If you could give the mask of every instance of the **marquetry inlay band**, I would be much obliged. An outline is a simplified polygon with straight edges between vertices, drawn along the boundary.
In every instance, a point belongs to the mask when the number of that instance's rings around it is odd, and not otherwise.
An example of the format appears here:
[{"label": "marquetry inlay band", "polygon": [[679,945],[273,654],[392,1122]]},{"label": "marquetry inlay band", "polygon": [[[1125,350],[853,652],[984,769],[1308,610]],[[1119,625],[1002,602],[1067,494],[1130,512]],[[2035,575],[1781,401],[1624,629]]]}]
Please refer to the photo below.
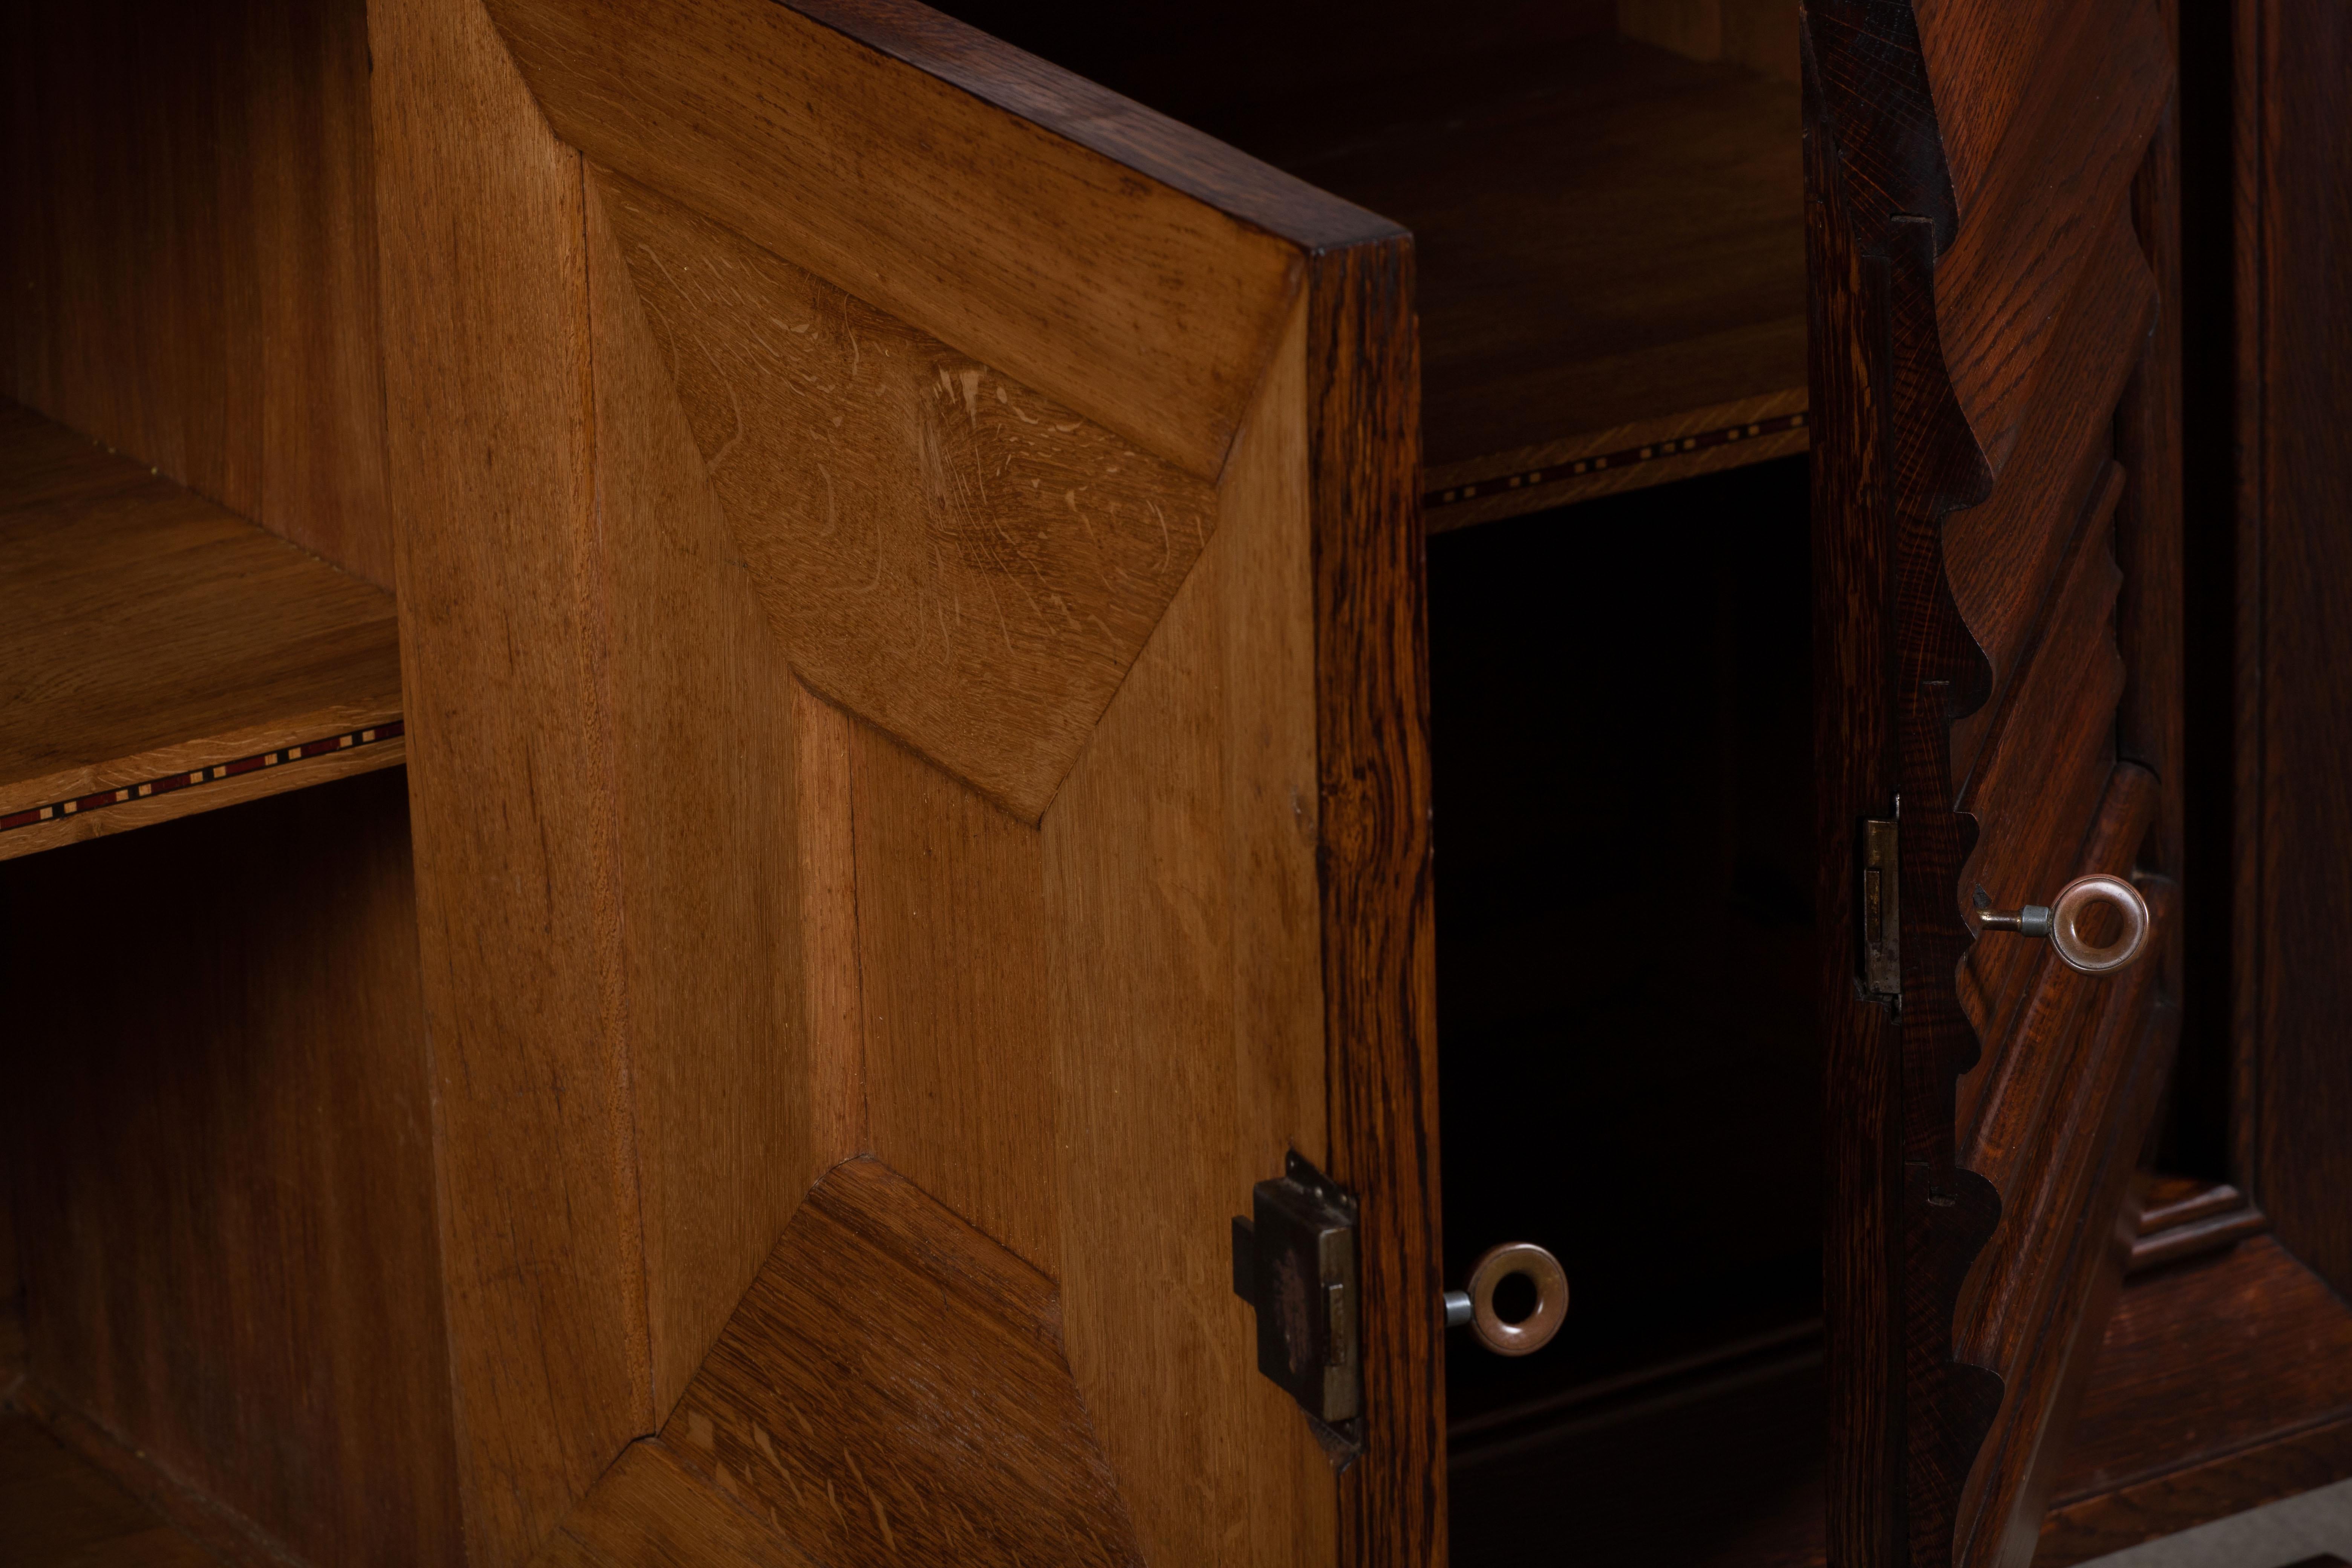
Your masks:
[{"label": "marquetry inlay band", "polygon": [[1572,459],[1424,493],[1423,509],[1434,509],[1506,491],[1565,483],[1600,472],[1683,456],[1698,451],[1804,428],[1808,416],[1803,411],[1685,437],[1662,440],[1619,451]]},{"label": "marquetry inlay band", "polygon": [[387,722],[197,769],[173,773],[139,784],[39,805],[0,816],[0,833],[32,826],[62,817],[83,815],[134,801],[197,787],[307,759],[356,749],[395,739],[404,734],[404,720]]}]

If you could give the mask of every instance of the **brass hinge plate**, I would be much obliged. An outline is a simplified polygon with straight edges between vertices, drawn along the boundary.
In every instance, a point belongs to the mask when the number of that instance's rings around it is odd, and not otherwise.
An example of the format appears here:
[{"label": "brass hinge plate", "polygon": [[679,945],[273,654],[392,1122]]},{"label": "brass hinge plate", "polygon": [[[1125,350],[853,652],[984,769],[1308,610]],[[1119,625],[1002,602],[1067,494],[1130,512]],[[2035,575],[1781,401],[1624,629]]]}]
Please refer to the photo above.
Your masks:
[{"label": "brass hinge plate", "polygon": [[1899,1001],[1901,993],[1900,926],[1900,895],[1897,821],[1890,819],[1870,819],[1864,822],[1860,913],[1863,945],[1863,982],[1865,994],[1875,1000]]}]

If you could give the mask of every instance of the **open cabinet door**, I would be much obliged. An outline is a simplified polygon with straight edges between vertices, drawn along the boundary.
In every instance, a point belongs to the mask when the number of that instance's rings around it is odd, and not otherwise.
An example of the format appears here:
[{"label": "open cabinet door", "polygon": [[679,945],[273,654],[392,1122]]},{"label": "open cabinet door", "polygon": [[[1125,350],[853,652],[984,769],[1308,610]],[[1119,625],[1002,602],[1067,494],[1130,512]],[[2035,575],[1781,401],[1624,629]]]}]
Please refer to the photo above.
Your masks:
[{"label": "open cabinet door", "polygon": [[[2173,1052],[2179,837],[2178,497],[2172,16],[2162,0],[1807,0],[1804,28],[1811,330],[1822,922],[1830,1079],[1831,1563],[1851,1568],[2028,1563],[2071,1407],[2111,1306],[2132,1227],[2130,1184]],[[2137,963],[2084,973],[2018,926],[2081,875],[2129,879],[2148,921]],[[2120,925],[2129,891],[2091,909]]]},{"label": "open cabinet door", "polygon": [[[1433,1087],[1412,250],[1402,230],[921,7],[888,0],[381,0],[371,7],[389,411],[418,880],[464,1508],[473,1563],[1428,1563],[1444,1551]],[[1235,1288],[1231,1222],[1295,1152],[1356,1197],[1360,1350],[1321,1429],[1259,1368],[1257,1328]]]}]

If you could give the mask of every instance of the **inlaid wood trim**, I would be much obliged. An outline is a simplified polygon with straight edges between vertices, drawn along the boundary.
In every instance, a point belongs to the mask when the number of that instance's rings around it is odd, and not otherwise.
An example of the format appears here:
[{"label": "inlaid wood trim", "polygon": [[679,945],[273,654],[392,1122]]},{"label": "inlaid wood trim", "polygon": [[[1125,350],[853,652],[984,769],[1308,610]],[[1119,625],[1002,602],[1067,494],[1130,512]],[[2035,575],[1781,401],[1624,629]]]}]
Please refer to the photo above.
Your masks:
[{"label": "inlaid wood trim", "polygon": [[[112,806],[199,787],[278,766],[398,740],[404,735],[404,721],[397,720],[196,769],[163,774],[137,784],[46,804],[0,816],[0,834],[68,817],[86,816]],[[378,765],[386,765],[398,759],[387,756]]]},{"label": "inlaid wood trim", "polygon": [[[1613,451],[1569,459],[1426,491],[1422,505],[1431,515],[1428,526],[1433,532],[1452,526],[1451,521],[1437,514],[1444,509],[1501,491],[1528,491],[1569,487],[1572,481],[1607,471],[1688,456],[1694,453],[1808,429],[1808,413],[1801,410],[1676,438],[1664,438]],[[1538,505],[1553,504],[1549,494]],[[1782,455],[1776,447],[1765,456]]]}]

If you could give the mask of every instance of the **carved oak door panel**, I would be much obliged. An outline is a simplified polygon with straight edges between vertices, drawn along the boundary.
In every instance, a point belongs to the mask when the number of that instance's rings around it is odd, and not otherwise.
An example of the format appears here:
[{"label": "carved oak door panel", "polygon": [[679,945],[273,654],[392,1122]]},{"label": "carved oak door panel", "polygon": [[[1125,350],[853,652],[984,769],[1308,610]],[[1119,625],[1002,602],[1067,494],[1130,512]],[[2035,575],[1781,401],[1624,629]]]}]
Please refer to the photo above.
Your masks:
[{"label": "carved oak door panel", "polygon": [[[1837,931],[1823,977],[1831,1067],[1831,1562],[1847,1565],[2027,1563],[2071,1406],[2113,1300],[2133,1219],[2127,1190],[2173,1051],[2179,797],[2172,17],[2163,0],[1808,0],[1804,23],[1807,115],[1824,931]],[[2062,888],[2084,874],[2129,879],[2146,906],[2145,957],[2113,973],[2081,973],[2031,931]],[[2086,907],[2093,921],[2134,914],[2123,890]],[[2094,948],[2124,931],[2082,929]]]},{"label": "carved oak door panel", "polygon": [[[942,17],[895,0],[384,0],[371,8],[401,609],[448,1307],[473,1562],[1427,1562],[1442,1554],[1433,1126],[1411,247],[1396,228]],[[1364,1416],[1326,1447],[1257,1364],[1251,1310],[1233,1294],[1228,1224],[1295,1149],[1360,1196]]]}]

